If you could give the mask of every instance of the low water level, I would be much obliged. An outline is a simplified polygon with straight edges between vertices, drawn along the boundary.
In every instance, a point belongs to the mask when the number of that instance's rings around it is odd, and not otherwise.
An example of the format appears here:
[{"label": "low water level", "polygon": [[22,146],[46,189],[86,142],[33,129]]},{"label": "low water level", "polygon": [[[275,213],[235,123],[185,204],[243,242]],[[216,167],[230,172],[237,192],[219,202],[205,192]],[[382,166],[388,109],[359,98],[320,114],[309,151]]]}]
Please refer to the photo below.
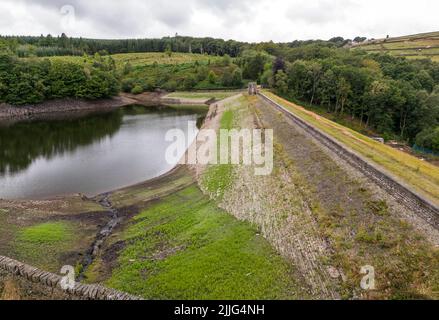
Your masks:
[{"label": "low water level", "polygon": [[170,143],[165,141],[166,132],[171,129],[181,129],[188,135],[188,121],[198,121],[204,116],[202,112],[191,110],[180,111],[170,108],[153,109],[136,106],[132,106],[114,111],[60,120],[22,122],[11,125],[0,124],[0,199],[36,199],[76,193],[81,193],[91,196],[138,183],[158,176],[172,169],[176,165],[165,161],[165,152]]}]

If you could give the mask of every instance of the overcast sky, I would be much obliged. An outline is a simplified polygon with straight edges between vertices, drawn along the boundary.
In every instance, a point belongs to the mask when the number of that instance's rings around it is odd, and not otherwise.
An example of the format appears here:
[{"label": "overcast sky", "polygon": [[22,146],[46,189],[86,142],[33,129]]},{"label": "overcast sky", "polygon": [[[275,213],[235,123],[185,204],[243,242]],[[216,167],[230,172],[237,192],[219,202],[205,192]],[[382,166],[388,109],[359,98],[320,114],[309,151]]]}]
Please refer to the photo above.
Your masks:
[{"label": "overcast sky", "polygon": [[334,36],[352,38],[358,35],[377,38],[389,35],[394,36],[439,30],[439,0],[249,0],[67,0],[0,0],[0,35],[34,35],[47,34],[58,35],[64,32],[69,36],[79,36],[93,38],[128,38],[161,37],[175,34],[195,36],[206,36],[252,42],[267,41],[291,41],[297,39],[328,39]]}]

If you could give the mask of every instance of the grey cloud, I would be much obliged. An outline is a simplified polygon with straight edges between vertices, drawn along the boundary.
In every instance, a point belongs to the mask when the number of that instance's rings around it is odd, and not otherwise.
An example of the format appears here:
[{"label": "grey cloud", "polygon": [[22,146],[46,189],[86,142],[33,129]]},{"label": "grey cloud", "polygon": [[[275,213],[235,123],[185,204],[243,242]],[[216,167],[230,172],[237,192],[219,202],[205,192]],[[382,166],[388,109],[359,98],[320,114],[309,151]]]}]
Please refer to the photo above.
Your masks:
[{"label": "grey cloud", "polygon": [[315,1],[297,1],[286,13],[286,17],[292,20],[297,19],[312,24],[325,24],[334,21],[336,21],[344,17],[346,10],[355,5],[351,1],[325,0],[317,0]]}]

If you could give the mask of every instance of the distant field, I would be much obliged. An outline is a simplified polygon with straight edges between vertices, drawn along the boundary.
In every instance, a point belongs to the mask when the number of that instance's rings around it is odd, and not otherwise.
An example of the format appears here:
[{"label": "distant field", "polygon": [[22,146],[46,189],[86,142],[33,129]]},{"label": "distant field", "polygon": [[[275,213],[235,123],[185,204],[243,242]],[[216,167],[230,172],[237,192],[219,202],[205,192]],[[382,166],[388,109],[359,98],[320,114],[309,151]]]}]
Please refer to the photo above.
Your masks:
[{"label": "distant field", "polygon": [[435,61],[439,61],[439,32],[433,32],[431,33],[420,34],[386,39],[379,39],[367,42],[353,47],[354,48],[360,48],[372,53],[373,52],[386,52],[396,56],[402,56],[413,59],[422,59],[429,58]]},{"label": "distant field", "polygon": [[206,55],[197,54],[179,53],[172,53],[171,58],[165,53],[129,53],[127,54],[117,54],[113,56],[117,64],[123,64],[129,62],[133,66],[153,64],[156,62],[159,64],[176,64],[201,62],[215,61],[219,59],[219,57]]},{"label": "distant field", "polygon": [[[126,54],[118,54],[112,55],[118,67],[123,66],[128,62],[133,66],[151,65],[155,63],[168,65],[188,63],[202,62],[206,62],[210,61],[213,62],[221,58],[216,56],[203,55],[199,54],[179,53],[172,53],[171,58],[165,53],[128,53]],[[84,58],[80,56],[57,56],[53,57],[42,57],[37,59],[61,60],[72,62],[83,62]]]},{"label": "distant field", "polygon": [[330,135],[366,158],[380,165],[394,175],[413,187],[420,193],[431,199],[434,203],[439,204],[439,168],[434,165],[383,144],[377,142],[355,131],[320,116],[306,109],[277,96],[269,92],[265,91],[266,95],[290,110],[295,114],[324,132]]}]

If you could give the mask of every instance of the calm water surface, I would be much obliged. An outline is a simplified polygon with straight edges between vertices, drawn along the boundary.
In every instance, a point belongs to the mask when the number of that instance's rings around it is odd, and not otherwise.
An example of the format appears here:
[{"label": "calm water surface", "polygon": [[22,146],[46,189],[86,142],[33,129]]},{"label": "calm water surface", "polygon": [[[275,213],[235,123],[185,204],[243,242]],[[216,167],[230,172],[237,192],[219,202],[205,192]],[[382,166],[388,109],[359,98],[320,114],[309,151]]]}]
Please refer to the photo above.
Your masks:
[{"label": "calm water surface", "polygon": [[83,193],[90,196],[138,183],[158,176],[172,169],[176,165],[165,162],[165,152],[170,143],[165,141],[165,135],[168,130],[178,128],[188,134],[188,121],[201,121],[203,112],[192,110],[179,111],[169,108],[155,109],[133,106],[110,112],[59,120],[23,122],[10,125],[0,124],[0,199],[35,199],[75,193]]}]

